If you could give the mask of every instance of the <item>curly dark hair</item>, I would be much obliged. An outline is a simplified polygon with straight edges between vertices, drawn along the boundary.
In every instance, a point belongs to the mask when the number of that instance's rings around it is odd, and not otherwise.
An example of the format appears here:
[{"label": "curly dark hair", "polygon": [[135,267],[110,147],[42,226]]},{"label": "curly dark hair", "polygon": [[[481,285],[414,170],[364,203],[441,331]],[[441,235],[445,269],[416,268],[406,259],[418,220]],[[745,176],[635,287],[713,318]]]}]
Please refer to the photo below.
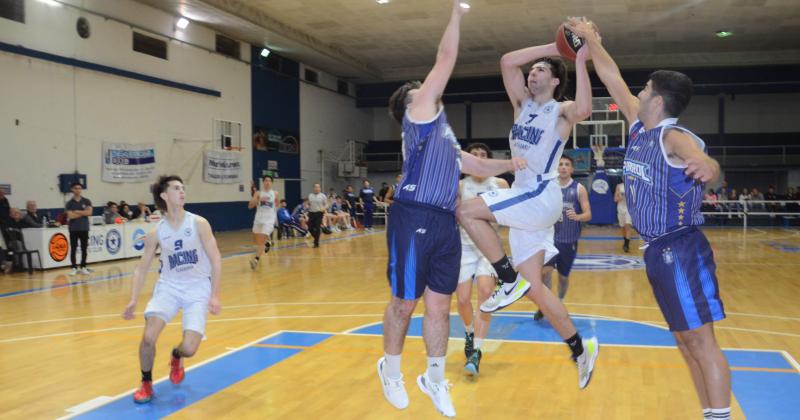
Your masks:
[{"label": "curly dark hair", "polygon": [[404,84],[397,89],[391,96],[388,104],[389,114],[393,119],[401,124],[407,107],[410,102],[410,98],[408,96],[408,92],[413,89],[419,89],[421,86],[421,82],[417,81],[412,81]]}]

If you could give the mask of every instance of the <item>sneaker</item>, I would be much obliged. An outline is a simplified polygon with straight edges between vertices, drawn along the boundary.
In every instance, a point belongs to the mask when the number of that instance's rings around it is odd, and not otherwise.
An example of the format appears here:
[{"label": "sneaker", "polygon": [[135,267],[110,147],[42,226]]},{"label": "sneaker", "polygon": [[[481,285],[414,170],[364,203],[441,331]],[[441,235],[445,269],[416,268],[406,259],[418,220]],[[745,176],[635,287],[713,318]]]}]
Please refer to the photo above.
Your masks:
[{"label": "sneaker", "polygon": [[268,241],[265,243],[264,254],[267,254],[271,249],[272,245],[270,241]]},{"label": "sneaker", "polygon": [[630,252],[629,251],[629,244],[627,240],[626,240],[623,245],[623,251],[626,253]]},{"label": "sneaker", "polygon": [[171,356],[170,361],[170,373],[169,377],[171,382],[176,385],[181,383],[185,376],[185,372],[181,358],[176,358],[173,356]]},{"label": "sneaker", "polygon": [[69,271],[69,276],[74,276],[78,274],[78,269],[76,268],[72,268],[70,272]]},{"label": "sneaker", "polygon": [[475,349],[472,353],[468,358],[468,360],[464,367],[466,372],[471,376],[476,377],[479,375],[479,366],[482,355],[481,349]]},{"label": "sneaker", "polygon": [[250,266],[252,270],[255,270],[258,264],[258,260],[257,260],[254,258],[252,258],[249,262]]},{"label": "sneaker", "polygon": [[472,333],[466,333],[465,331],[465,343],[464,350],[466,358],[469,359],[471,355],[474,351],[474,332]]},{"label": "sneaker", "polygon": [[84,267],[83,267],[79,269],[78,272],[83,275],[88,275],[90,274],[90,270],[88,268]]},{"label": "sneaker", "polygon": [[491,313],[510,305],[524,296],[530,288],[530,283],[518,275],[516,281],[510,285],[512,285],[510,291],[506,291],[506,284],[499,284],[491,296],[484,302],[480,305],[480,310],[485,313]]},{"label": "sneaker", "polygon": [[542,319],[544,316],[541,310],[536,310],[538,311],[534,314],[533,319],[534,321],[538,321]]},{"label": "sneaker", "polygon": [[440,383],[434,383],[428,378],[427,371],[425,373],[417,377],[417,383],[421,391],[430,397],[438,411],[443,415],[447,417],[455,417],[456,413],[449,395],[449,389],[451,385],[446,380]]},{"label": "sneaker", "polygon": [[597,338],[595,337],[588,340],[584,339],[582,341],[584,352],[576,359],[579,375],[579,388],[584,389],[588,384],[591,378],[596,360],[599,353],[599,344]]},{"label": "sneaker", "polygon": [[138,404],[142,404],[150,402],[153,396],[152,381],[142,381],[140,388],[135,392],[133,396],[134,402]]},{"label": "sneaker", "polygon": [[405,409],[408,405],[408,397],[401,374],[400,379],[392,379],[384,375],[383,368],[386,358],[382,357],[378,360],[377,369],[385,398],[393,407],[400,409]]}]

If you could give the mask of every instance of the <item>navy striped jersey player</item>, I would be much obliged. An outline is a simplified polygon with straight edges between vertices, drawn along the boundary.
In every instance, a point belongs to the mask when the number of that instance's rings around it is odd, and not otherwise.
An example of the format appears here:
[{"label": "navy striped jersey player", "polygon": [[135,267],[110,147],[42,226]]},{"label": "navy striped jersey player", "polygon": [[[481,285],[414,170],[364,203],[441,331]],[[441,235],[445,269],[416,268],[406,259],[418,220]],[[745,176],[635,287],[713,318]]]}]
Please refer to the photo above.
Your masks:
[{"label": "navy striped jersey player", "polygon": [[701,149],[705,150],[705,143],[688,129],[677,125],[677,118],[667,118],[656,127],[650,130],[645,130],[643,124],[637,120],[631,127],[628,147],[625,155],[623,176],[626,193],[626,202],[634,227],[645,241],[650,241],[680,227],[702,225],[704,220],[700,210],[703,198],[702,184],[685,175],[685,166],[672,165],[662,151],[663,134],[670,129],[680,130],[693,138]]},{"label": "navy striped jersey player", "polygon": [[568,209],[572,209],[578,214],[584,213],[578,198],[578,182],[574,180],[567,186],[561,188],[563,199],[563,207],[561,216],[555,225],[554,241],[558,243],[573,243],[578,241],[581,231],[581,222],[569,219],[566,213]]},{"label": "navy striped jersey player", "polygon": [[394,196],[395,200],[416,202],[453,212],[455,208],[461,166],[460,155],[460,146],[448,122],[443,107],[433,120],[421,123],[415,123],[405,116],[402,123],[403,177]]}]

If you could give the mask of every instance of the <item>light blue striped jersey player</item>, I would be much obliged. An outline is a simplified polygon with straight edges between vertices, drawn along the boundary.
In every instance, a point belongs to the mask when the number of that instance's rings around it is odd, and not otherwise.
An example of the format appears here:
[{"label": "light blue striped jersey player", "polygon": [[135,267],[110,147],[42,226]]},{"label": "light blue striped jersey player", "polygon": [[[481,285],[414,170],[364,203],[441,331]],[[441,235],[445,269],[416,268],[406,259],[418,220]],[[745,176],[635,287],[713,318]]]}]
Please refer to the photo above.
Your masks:
[{"label": "light blue striped jersey player", "polygon": [[403,177],[394,196],[397,200],[421,203],[453,212],[455,208],[461,170],[460,146],[449,124],[443,107],[432,120],[419,122],[411,120],[407,111],[403,119],[402,129]]},{"label": "light blue striped jersey player", "polygon": [[562,213],[558,221],[555,225],[554,241],[560,243],[573,243],[578,241],[581,231],[581,222],[572,220],[567,217],[566,212],[569,208],[579,214],[583,212],[578,197],[578,187],[579,183],[572,179],[570,184],[561,188],[563,199],[563,206]]},{"label": "light blue striped jersey player", "polygon": [[527,164],[526,168],[515,172],[514,187],[530,190],[535,190],[541,181],[556,178],[558,174],[557,170],[558,162],[562,154],[565,142],[561,140],[557,127],[559,119],[560,103],[553,99],[541,105],[529,98],[523,103],[509,135],[509,140],[512,156],[525,158]]},{"label": "light blue striped jersey player", "polygon": [[703,198],[703,185],[684,173],[686,167],[670,161],[664,149],[663,141],[665,132],[671,129],[676,129],[688,134],[705,152],[705,143],[697,136],[687,129],[677,125],[677,118],[667,118],[652,129],[646,131],[642,122],[638,120],[632,124],[624,162],[623,174],[627,205],[634,227],[646,242],[684,226],[702,225],[704,220],[700,210]]}]

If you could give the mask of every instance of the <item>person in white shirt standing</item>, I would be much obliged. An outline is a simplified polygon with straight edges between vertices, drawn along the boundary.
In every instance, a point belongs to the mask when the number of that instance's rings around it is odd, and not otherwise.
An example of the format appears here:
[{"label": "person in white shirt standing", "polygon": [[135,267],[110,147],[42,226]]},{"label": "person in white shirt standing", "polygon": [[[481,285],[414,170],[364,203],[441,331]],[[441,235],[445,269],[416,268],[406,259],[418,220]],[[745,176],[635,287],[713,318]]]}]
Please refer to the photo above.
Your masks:
[{"label": "person in white shirt standing", "polygon": [[249,209],[256,208],[256,214],[254,220],[252,229],[256,246],[256,254],[254,258],[250,260],[251,269],[255,270],[260,260],[261,256],[271,248],[270,238],[276,223],[276,211],[279,201],[279,195],[277,191],[272,190],[273,178],[268,175],[263,177],[261,190],[255,191],[248,205]]},{"label": "person in white shirt standing", "polygon": [[157,248],[161,248],[159,276],[144,313],[146,323],[139,349],[139,355],[142,378],[141,386],[133,395],[135,403],[142,404],[151,401],[153,394],[152,374],[157,340],[166,325],[172,320],[179,310],[183,311],[182,321],[183,335],[181,343],[172,350],[169,379],[174,385],[183,382],[185,374],[182,360],[195,354],[204,336],[207,313],[218,314],[221,308],[219,296],[221,273],[221,257],[210,225],[206,219],[184,210],[185,197],[184,184],[179,176],[161,176],[152,188],[156,206],[165,215],[145,237],[144,254],[134,271],[131,299],[122,315],[125,320],[133,319],[139,295]]},{"label": "person in white shirt standing", "polygon": [[616,187],[614,198],[617,204],[617,210],[618,222],[623,234],[623,249],[625,253],[629,252],[629,245],[633,230],[631,217],[628,211],[625,195],[625,189],[624,182],[620,182]]},{"label": "person in white shirt standing", "polygon": [[321,227],[323,220],[325,210],[328,206],[327,196],[321,192],[321,186],[319,183],[315,183],[313,187],[313,193],[309,194],[308,198],[309,204],[309,229],[314,239],[314,248],[318,248],[321,232]]}]

